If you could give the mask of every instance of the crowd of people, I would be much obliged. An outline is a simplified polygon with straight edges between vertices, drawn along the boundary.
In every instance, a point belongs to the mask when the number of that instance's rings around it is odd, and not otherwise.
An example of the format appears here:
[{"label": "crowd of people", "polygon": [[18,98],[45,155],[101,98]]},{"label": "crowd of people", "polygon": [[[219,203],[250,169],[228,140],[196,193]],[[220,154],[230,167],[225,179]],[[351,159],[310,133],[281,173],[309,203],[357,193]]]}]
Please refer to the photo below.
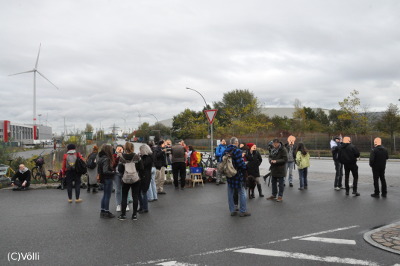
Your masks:
[{"label": "crowd of people", "polygon": [[[139,151],[135,151],[133,143],[129,142],[115,147],[109,144],[104,144],[99,148],[95,145],[86,159],[77,151],[74,144],[68,144],[67,153],[63,156],[62,173],[65,179],[69,204],[73,202],[73,188],[75,192],[75,203],[83,202],[80,196],[81,175],[75,171],[75,165],[78,158],[84,159],[87,163],[88,184],[87,191],[98,192],[98,183],[102,184],[103,196],[101,200],[100,218],[114,218],[115,216],[110,210],[110,203],[113,187],[115,191],[116,212],[121,212],[117,219],[122,220],[127,219],[126,214],[129,210],[129,203],[132,203],[132,220],[137,220],[137,213],[145,213],[149,211],[148,202],[157,201],[159,195],[165,195],[164,184],[167,166],[172,165],[173,184],[176,190],[185,190],[187,166],[194,167],[200,166],[200,154],[191,146],[187,146],[183,140],[177,140],[174,144],[169,140],[161,140],[156,144],[152,141],[139,147]],[[257,187],[259,197],[264,197],[261,185],[260,165],[263,161],[255,143],[240,143],[237,137],[231,137],[228,145],[225,139],[221,139],[215,151],[218,168],[229,161],[234,170],[233,174],[228,176],[224,171],[218,171],[216,177],[216,185],[227,184],[228,205],[231,216],[245,217],[252,215],[247,209],[247,198],[251,199],[255,198],[254,192]],[[302,142],[297,144],[295,136],[290,136],[285,145],[277,138],[269,142],[268,149],[269,174],[272,190],[270,195],[266,199],[271,201],[282,202],[287,178],[289,187],[293,187],[293,171],[297,166],[299,179],[299,191],[308,190],[308,169],[310,165],[310,153]],[[360,153],[349,137],[333,137],[330,144],[335,170],[334,189],[338,191],[344,188],[346,196],[350,194],[350,187],[354,196],[360,196],[358,189],[358,168],[357,163]],[[370,195],[375,198],[387,197],[387,187],[385,177],[386,162],[388,158],[388,151],[383,147],[381,138],[375,138],[369,161],[372,170],[374,183],[374,193]],[[29,190],[31,174],[28,168],[21,164],[18,170],[12,179],[14,190]],[[353,177],[353,184],[349,185],[350,173]],[[345,178],[343,187],[343,173]]]}]

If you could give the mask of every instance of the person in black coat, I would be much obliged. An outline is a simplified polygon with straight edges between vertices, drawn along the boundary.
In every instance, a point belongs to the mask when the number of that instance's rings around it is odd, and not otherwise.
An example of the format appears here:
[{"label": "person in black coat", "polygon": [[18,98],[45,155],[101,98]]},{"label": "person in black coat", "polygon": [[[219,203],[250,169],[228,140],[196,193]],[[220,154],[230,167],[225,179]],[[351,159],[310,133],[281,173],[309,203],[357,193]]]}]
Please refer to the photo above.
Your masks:
[{"label": "person in black coat", "polygon": [[381,183],[381,192],[382,197],[386,197],[387,193],[387,187],[385,178],[385,174],[386,162],[388,158],[388,153],[386,149],[381,145],[383,141],[379,138],[374,138],[374,149],[371,151],[370,156],[369,164],[372,168],[374,184],[374,193],[370,195],[376,198],[380,198],[379,181],[380,179]]},{"label": "person in black coat", "polygon": [[[262,195],[262,190],[260,180],[260,175],[259,166],[260,166],[262,162],[262,158],[260,154],[257,150],[257,146],[253,143],[247,143],[247,145],[249,149],[245,156],[245,157],[247,164],[247,174],[254,177],[257,187],[259,193],[259,197],[264,197],[263,193]],[[251,198],[254,198],[254,189],[253,189],[251,194]]]},{"label": "person in black coat", "polygon": [[153,165],[153,154],[151,148],[147,145],[145,144],[140,146],[140,153],[142,160],[144,169],[143,171],[143,175],[141,179],[140,191],[139,196],[140,207],[138,211],[140,213],[147,213],[148,211],[148,204],[147,191],[149,190],[151,178],[151,173]]},{"label": "person in black coat", "polygon": [[350,191],[349,182],[349,178],[350,172],[352,173],[353,177],[353,193],[351,193],[355,196],[360,196],[360,193],[357,192],[358,177],[358,173],[357,158],[361,157],[360,156],[360,153],[356,147],[352,144],[351,145],[351,141],[350,137],[344,137],[343,139],[343,143],[340,147],[338,153],[339,161],[344,165],[345,175],[345,181],[346,195],[349,195],[349,189]]},{"label": "person in black coat", "polygon": [[20,164],[19,166],[19,170],[16,172],[12,178],[11,183],[12,186],[14,186],[13,190],[15,191],[28,190],[30,185],[31,173],[29,169],[23,164]]}]

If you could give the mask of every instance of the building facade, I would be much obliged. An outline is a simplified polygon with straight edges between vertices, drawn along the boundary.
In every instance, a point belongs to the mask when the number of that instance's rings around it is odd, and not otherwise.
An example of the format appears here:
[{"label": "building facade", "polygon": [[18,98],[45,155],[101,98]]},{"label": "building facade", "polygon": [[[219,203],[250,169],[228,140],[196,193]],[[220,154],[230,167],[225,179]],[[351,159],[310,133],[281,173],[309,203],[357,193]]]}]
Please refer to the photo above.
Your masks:
[{"label": "building facade", "polygon": [[0,140],[6,143],[13,142],[17,142],[21,144],[29,144],[27,145],[37,144],[45,142],[50,142],[52,139],[52,128],[47,126],[41,125],[27,125],[15,123],[7,120],[0,120]]}]

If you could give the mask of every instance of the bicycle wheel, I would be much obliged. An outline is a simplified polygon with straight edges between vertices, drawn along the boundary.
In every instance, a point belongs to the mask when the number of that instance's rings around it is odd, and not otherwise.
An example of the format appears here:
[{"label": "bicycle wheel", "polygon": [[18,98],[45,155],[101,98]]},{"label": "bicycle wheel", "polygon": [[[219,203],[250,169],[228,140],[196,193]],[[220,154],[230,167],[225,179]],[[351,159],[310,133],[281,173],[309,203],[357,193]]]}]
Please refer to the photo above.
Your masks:
[{"label": "bicycle wheel", "polygon": [[59,180],[59,177],[57,173],[53,173],[50,177],[53,182],[55,182]]},{"label": "bicycle wheel", "polygon": [[43,167],[40,169],[40,175],[39,180],[43,179],[44,180],[44,184],[47,184],[47,181],[46,174]]}]

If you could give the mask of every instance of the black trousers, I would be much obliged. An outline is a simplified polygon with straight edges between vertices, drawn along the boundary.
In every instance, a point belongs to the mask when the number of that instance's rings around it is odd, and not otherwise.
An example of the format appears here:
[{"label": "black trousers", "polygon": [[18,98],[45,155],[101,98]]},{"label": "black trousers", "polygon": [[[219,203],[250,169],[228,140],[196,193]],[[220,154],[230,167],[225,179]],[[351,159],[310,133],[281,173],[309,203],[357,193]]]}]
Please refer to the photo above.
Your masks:
[{"label": "black trousers", "polygon": [[181,188],[184,188],[185,184],[186,172],[186,164],[183,162],[174,162],[176,163],[172,163],[172,171],[174,180],[174,184],[175,188],[178,188],[178,177],[180,177]]},{"label": "black trousers", "polygon": [[349,177],[351,171],[353,178],[353,192],[357,192],[358,178],[358,167],[356,163],[352,164],[344,164],[345,176],[345,185],[346,191],[347,193],[350,189],[349,184]]},{"label": "black trousers", "polygon": [[134,216],[137,212],[138,206],[138,199],[140,191],[140,181],[136,181],[138,182],[132,184],[128,184],[122,183],[122,194],[121,209],[121,213],[122,215],[126,215],[127,200],[129,191],[130,188],[131,190],[133,202],[133,214]]},{"label": "black trousers", "polygon": [[67,185],[67,191],[69,200],[70,199],[72,199],[72,193],[73,183],[74,181],[75,193],[76,199],[79,199],[80,195],[81,176],[79,175],[74,171],[67,171],[65,180]]},{"label": "black trousers", "polygon": [[374,193],[377,195],[379,195],[380,191],[379,186],[379,179],[381,182],[381,189],[382,195],[386,195],[387,193],[387,186],[385,178],[385,167],[382,168],[378,167],[373,167],[372,170],[373,174],[374,186]]}]

